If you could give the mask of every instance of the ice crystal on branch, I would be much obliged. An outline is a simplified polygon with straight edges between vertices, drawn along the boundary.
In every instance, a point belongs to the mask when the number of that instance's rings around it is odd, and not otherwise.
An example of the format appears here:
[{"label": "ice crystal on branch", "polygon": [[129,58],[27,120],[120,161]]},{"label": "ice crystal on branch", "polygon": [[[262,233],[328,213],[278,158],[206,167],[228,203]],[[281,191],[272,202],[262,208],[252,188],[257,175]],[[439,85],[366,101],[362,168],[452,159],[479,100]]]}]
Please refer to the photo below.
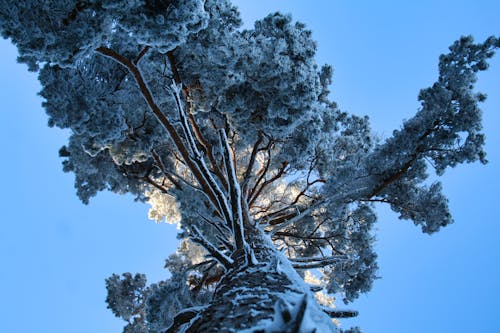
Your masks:
[{"label": "ice crystal on branch", "polygon": [[[178,223],[183,241],[178,252],[166,261],[171,277],[147,287],[144,275],[114,275],[107,280],[108,304],[114,314],[127,321],[125,332],[162,332],[253,331],[328,332],[338,330],[329,317],[354,316],[356,311],[331,309],[332,293],[348,303],[371,288],[377,269],[373,230],[375,202],[387,204],[404,219],[411,220],[429,234],[453,221],[440,182],[429,182],[429,164],[438,176],[461,162],[486,161],[481,130],[481,113],[478,105],[486,96],[473,90],[477,72],[487,69],[487,61],[500,43],[495,36],[475,45],[471,37],[460,38],[440,60],[438,81],[420,92],[421,109],[383,142],[375,140],[367,118],[345,113],[329,97],[333,68],[315,64],[316,45],[308,28],[277,12],[256,22],[253,29],[243,30],[237,9],[228,0],[90,1],[46,1],[0,2],[0,31],[19,47],[19,60],[38,72],[50,125],[70,129],[69,143],[60,150],[65,171],[74,173],[77,195],[86,203],[101,190],[132,194],[151,205],[150,218]],[[306,285],[302,277],[315,277],[315,286]],[[314,299],[314,293],[322,297],[322,306]]]}]

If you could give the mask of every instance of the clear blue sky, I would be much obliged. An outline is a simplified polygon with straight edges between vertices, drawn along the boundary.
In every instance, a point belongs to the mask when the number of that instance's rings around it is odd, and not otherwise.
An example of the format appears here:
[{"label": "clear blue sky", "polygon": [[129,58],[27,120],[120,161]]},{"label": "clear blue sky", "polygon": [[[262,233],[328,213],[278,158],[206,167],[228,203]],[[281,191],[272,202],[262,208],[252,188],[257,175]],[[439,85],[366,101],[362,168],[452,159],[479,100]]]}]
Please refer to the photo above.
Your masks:
[{"label": "clear blue sky", "polygon": [[[35,74],[27,73],[25,66],[15,64],[16,50],[2,39],[0,47],[0,143],[3,156],[0,165],[1,203],[0,258],[1,331],[12,333],[38,333],[121,332],[122,323],[106,309],[104,279],[111,274],[129,271],[147,273],[153,282],[165,277],[163,261],[176,247],[175,226],[147,221],[147,206],[133,202],[132,197],[101,193],[86,207],[77,200],[73,187],[73,175],[62,173],[57,151],[66,141],[66,132],[46,127],[47,120],[36,94],[39,89]],[[497,212],[500,164],[500,55],[496,57],[489,71],[480,76],[478,87],[490,96],[483,106],[489,165],[465,165],[448,172],[443,181],[456,222],[430,238],[406,221],[398,221],[395,215],[381,208],[377,227],[380,276],[371,292],[349,306],[360,311],[359,318],[342,322],[344,327],[360,325],[365,333],[458,332],[497,332],[500,325],[500,218]],[[437,57],[461,34],[473,34],[479,41],[492,34],[500,35],[500,1],[360,1],[238,0],[246,24],[272,11],[280,10],[307,24],[318,42],[318,63],[331,63],[335,67],[333,97],[343,109],[358,114],[368,114],[377,133],[383,138],[416,111],[418,90],[431,84],[437,76]]]}]

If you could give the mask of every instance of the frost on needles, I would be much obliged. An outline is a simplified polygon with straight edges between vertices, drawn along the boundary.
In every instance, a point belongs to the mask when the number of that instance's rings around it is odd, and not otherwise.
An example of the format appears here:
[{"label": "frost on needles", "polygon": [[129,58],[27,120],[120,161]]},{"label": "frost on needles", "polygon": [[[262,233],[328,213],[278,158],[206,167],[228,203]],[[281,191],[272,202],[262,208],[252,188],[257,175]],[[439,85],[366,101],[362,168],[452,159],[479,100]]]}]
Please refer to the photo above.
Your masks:
[{"label": "frost on needles", "polygon": [[134,194],[138,200],[151,203],[150,218],[179,224],[181,247],[166,262],[170,278],[148,286],[144,274],[113,275],[106,281],[109,309],[127,322],[123,332],[340,332],[331,318],[354,316],[356,311],[334,309],[334,296],[347,303],[370,289],[378,271],[374,249],[375,203],[388,204],[403,219],[411,220],[429,235],[453,221],[440,182],[429,182],[448,169],[464,162],[486,162],[479,104],[486,96],[473,90],[477,72],[487,69],[487,62],[500,43],[494,36],[477,45],[471,37],[461,37],[440,60],[438,81],[420,92],[421,108],[386,140],[376,141],[367,118],[345,113],[329,98],[332,70],[331,66],[318,66],[314,60],[316,45],[307,27],[278,12],[256,22],[253,29],[242,30],[238,10],[226,0],[113,1],[93,0],[85,1],[0,1],[0,32],[19,48],[19,60],[38,73],[50,126],[71,129],[69,143],[60,149],[65,171],[74,173],[77,194],[85,204],[101,190]]}]

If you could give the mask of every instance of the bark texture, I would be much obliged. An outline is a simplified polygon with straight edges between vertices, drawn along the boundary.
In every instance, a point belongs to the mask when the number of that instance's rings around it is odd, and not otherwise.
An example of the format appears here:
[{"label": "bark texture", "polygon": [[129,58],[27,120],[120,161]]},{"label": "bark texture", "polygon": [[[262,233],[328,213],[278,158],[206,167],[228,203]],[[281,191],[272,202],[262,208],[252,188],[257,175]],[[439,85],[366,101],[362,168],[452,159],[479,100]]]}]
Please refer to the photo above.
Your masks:
[{"label": "bark texture", "polygon": [[[209,332],[277,332],[314,332],[318,333],[329,332],[336,332],[335,327],[328,316],[322,311],[312,295],[308,287],[293,269],[288,261],[257,228],[246,230],[247,239],[253,250],[258,263],[247,264],[244,256],[236,257],[234,267],[226,273],[218,286],[211,304],[201,312],[186,331],[190,333]],[[301,306],[301,300],[308,307],[303,311],[299,322],[294,321],[294,317],[297,313],[293,310]],[[311,319],[316,321],[318,325],[311,329]],[[286,319],[288,310],[291,317]],[[276,321],[283,321],[281,326]]]}]

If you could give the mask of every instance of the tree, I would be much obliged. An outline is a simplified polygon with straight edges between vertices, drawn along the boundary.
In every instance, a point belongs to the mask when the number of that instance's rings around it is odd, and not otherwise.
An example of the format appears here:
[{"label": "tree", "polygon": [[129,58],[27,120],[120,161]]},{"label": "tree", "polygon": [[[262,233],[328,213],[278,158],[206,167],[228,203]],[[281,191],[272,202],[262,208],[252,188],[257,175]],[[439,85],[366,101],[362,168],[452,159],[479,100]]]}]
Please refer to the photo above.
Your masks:
[{"label": "tree", "polygon": [[385,142],[377,142],[369,130],[368,119],[342,113],[328,98],[331,67],[318,68],[314,61],[315,45],[305,27],[278,13],[257,22],[253,30],[240,31],[238,14],[227,1],[132,1],[125,6],[105,1],[54,3],[36,1],[0,6],[1,33],[19,46],[20,60],[39,72],[50,124],[73,130],[69,144],[61,149],[65,170],[75,172],[77,193],[84,202],[105,188],[118,193],[129,192],[152,204],[151,217],[180,223],[182,248],[166,262],[173,275],[169,280],[147,287],[143,276],[113,276],[107,280],[109,305],[115,314],[127,320],[126,332],[160,331],[182,329],[195,332],[251,329],[257,331],[335,331],[323,312],[339,317],[346,313],[317,305],[302,278],[316,282],[313,292],[322,288],[329,293],[341,293],[347,302],[369,289],[376,273],[376,256],[372,250],[373,201],[387,203],[404,218],[421,225],[424,232],[431,233],[452,221],[439,182],[426,186],[428,164],[441,175],[448,166],[478,160],[485,162],[478,104],[485,96],[474,92],[475,73],[486,68],[486,61],[500,42],[493,37],[478,45],[466,36],[452,45],[449,54],[441,57],[439,81],[419,94],[423,107]]}]

